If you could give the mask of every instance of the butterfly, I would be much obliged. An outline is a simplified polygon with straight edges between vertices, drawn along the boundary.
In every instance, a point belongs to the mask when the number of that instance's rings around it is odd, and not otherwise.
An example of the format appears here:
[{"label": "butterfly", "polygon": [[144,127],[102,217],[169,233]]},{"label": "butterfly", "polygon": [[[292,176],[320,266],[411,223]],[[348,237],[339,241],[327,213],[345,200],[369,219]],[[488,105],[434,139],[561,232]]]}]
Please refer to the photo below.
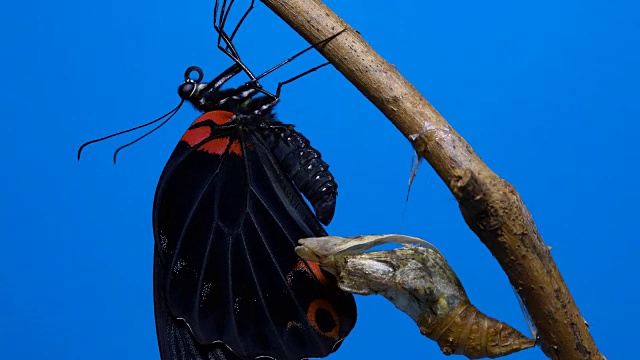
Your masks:
[{"label": "butterfly", "polygon": [[[325,161],[305,136],[275,118],[273,108],[279,102],[281,86],[325,65],[321,65],[278,85],[276,93],[272,94],[262,88],[258,80],[313,47],[306,49],[257,77],[242,63],[232,40],[239,27],[253,7],[253,1],[230,36],[223,29],[233,1],[215,2],[214,27],[218,34],[218,47],[235,62],[210,82],[203,82],[204,72],[196,66],[188,67],[178,91],[182,102],[166,115],[134,130],[166,118],[160,127],[173,116],[185,101],[204,113],[194,121],[181,138],[165,166],[157,186],[153,207],[154,255],[154,299],[157,334],[162,359],[254,359],[260,357],[294,360],[323,357],[336,350],[356,323],[356,308],[353,296],[339,289],[332,275],[320,269],[319,264],[300,259],[293,250],[300,238],[327,236],[321,223],[327,225],[333,219],[337,194],[337,185]],[[222,88],[226,82],[242,72],[249,76],[249,81],[235,88]],[[301,192],[315,209],[315,215],[303,199]]]}]

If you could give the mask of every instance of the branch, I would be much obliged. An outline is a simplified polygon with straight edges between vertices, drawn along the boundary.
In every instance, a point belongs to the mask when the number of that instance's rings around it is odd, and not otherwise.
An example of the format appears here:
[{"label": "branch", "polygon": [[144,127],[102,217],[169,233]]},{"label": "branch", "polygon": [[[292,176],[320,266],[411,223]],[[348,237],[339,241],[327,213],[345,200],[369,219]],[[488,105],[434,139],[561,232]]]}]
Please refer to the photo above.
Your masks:
[{"label": "branch", "polygon": [[457,199],[465,221],[496,258],[521,297],[539,332],[544,353],[552,359],[603,359],[561,275],[520,196],[512,186],[489,169],[471,147],[392,65],[388,63],[369,46],[360,35],[319,0],[261,0],[312,45],[342,30],[348,30],[321,48],[320,52],[382,112],[409,140],[417,152],[429,162]]}]

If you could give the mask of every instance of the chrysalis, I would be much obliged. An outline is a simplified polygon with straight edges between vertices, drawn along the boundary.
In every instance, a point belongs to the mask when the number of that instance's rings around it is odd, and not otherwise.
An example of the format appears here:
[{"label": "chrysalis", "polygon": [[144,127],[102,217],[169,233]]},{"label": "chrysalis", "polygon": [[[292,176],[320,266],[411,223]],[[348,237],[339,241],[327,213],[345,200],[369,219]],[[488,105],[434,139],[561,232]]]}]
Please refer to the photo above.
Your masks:
[{"label": "chrysalis", "polygon": [[[336,275],[340,288],[348,292],[362,295],[381,294],[412,318],[418,325],[422,334],[436,341],[445,355],[461,354],[473,359],[486,357],[494,358],[503,356],[535,346],[535,340],[527,337],[508,325],[484,314],[471,304],[460,281],[443,256],[433,245],[421,239],[399,235],[382,235],[350,238],[328,237],[302,239],[296,253],[307,260],[319,262],[322,268]],[[407,246],[393,250],[364,252],[370,248],[387,243],[396,243],[415,246]]]}]

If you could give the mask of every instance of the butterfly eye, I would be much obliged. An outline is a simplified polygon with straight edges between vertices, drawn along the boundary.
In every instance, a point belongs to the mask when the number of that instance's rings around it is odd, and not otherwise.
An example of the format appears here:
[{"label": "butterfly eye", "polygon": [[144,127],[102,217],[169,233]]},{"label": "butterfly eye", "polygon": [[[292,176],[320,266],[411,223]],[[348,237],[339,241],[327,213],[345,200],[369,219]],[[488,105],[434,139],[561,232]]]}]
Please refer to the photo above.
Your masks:
[{"label": "butterfly eye", "polygon": [[180,85],[178,89],[178,93],[181,99],[186,100],[190,99],[195,93],[197,88],[196,84],[193,80],[189,79],[187,79],[184,83]]},{"label": "butterfly eye", "polygon": [[[198,66],[192,66],[187,68],[184,74],[184,83],[180,85],[178,89],[178,93],[182,100],[186,100],[193,99],[197,92],[198,88],[204,76],[203,72]],[[194,72],[197,74],[197,78],[191,78]]]}]

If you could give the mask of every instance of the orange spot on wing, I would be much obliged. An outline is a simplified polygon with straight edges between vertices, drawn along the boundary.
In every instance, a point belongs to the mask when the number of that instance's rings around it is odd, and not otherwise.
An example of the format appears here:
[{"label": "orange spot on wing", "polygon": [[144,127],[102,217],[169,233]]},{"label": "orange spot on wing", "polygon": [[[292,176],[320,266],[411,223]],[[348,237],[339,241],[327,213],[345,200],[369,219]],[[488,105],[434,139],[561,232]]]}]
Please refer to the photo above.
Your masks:
[{"label": "orange spot on wing", "polygon": [[329,282],[322,272],[318,262],[308,261],[306,263],[300,259],[293,270],[298,271],[303,271],[307,273],[311,277],[316,277],[320,283],[326,286]]},{"label": "orange spot on wing", "polygon": [[[315,299],[309,306],[307,314],[307,318],[309,322],[316,331],[326,336],[337,340],[339,337],[339,318],[337,313],[330,302],[324,299]],[[333,328],[328,331],[322,331],[318,323],[316,316],[320,310],[326,311],[333,319]]]}]

